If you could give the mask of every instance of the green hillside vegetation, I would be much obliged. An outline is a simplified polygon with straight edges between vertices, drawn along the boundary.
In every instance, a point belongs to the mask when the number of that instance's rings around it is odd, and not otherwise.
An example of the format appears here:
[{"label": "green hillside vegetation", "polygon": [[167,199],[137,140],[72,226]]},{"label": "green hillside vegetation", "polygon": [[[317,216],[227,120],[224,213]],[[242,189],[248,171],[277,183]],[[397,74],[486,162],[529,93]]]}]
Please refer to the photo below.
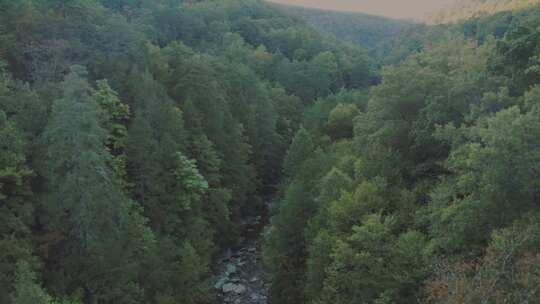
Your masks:
[{"label": "green hillside vegetation", "polygon": [[281,164],[288,145],[299,126],[302,112],[316,100],[344,88],[362,90],[375,81],[370,61],[364,50],[321,35],[296,18],[287,16],[259,1],[245,0],[210,1],[96,0],[47,1],[37,0],[2,0],[0,6],[0,219],[0,304],[103,303],[213,303],[215,299],[212,278],[214,259],[221,250],[236,241],[241,217],[261,211],[264,196],[271,193],[281,178]]},{"label": "green hillside vegetation", "polygon": [[479,44],[483,44],[492,37],[499,39],[504,38],[507,33],[518,30],[518,28],[530,28],[536,26],[540,12],[540,5],[536,5],[523,10],[508,10],[481,17],[476,17],[446,25],[441,24],[437,25],[426,25],[420,24],[404,31],[396,39],[392,40],[386,56],[382,58],[383,63],[390,64],[394,64],[401,61],[411,54],[415,52],[421,51],[424,47],[439,43],[449,34],[456,33],[461,33],[467,38],[474,41]]},{"label": "green hillside vegetation", "polygon": [[[320,99],[304,115],[303,126],[294,137],[285,160],[283,198],[267,237],[265,258],[272,280],[271,298],[277,303],[373,303],[475,304],[480,303],[540,303],[540,244],[537,165],[540,154],[538,142],[540,138],[538,60],[540,15],[536,9],[511,15],[511,23],[499,15],[468,21],[484,34],[466,33],[464,25],[428,27],[419,32],[410,31],[416,41],[403,37],[401,41],[408,42],[404,58],[382,69],[382,80],[365,95],[345,91]],[[506,30],[498,33],[498,21]]]},{"label": "green hillside vegetation", "polygon": [[275,6],[282,7],[283,11],[292,15],[298,16],[319,32],[333,35],[341,40],[346,41],[360,45],[368,50],[372,58],[380,59],[388,54],[386,54],[390,49],[389,44],[401,34],[409,29],[415,27],[415,23],[409,21],[393,19],[372,15],[360,13],[352,13],[314,9],[291,6]]},{"label": "green hillside vegetation", "polygon": [[425,18],[425,21],[430,24],[453,23],[473,18],[489,16],[504,11],[515,11],[528,9],[533,6],[538,5],[540,1],[536,0],[457,0],[456,2],[434,14],[430,15]]}]

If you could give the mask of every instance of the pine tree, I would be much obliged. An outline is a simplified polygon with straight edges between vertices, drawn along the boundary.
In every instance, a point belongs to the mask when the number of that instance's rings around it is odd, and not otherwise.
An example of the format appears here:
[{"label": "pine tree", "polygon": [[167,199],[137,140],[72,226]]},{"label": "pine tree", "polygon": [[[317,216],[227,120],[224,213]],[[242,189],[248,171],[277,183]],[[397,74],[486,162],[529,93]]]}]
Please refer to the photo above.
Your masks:
[{"label": "pine tree", "polygon": [[97,81],[97,89],[93,92],[92,97],[100,107],[100,124],[107,132],[106,146],[109,152],[113,156],[112,165],[115,172],[123,181],[126,180],[126,173],[125,169],[126,163],[126,157],[125,153],[127,136],[127,131],[126,124],[130,116],[130,110],[128,105],[121,103],[117,93],[111,88],[106,80]]},{"label": "pine tree", "polygon": [[139,214],[136,205],[123,194],[121,181],[110,165],[112,156],[107,149],[106,144],[109,137],[107,132],[100,124],[100,109],[96,100],[91,97],[91,88],[86,79],[86,69],[75,65],[64,81],[62,97],[54,102],[50,120],[44,134],[44,141],[47,147],[47,157],[43,173],[47,180],[47,192],[43,200],[42,208],[46,216],[41,219],[49,234],[58,234],[58,242],[50,245],[50,255],[47,259],[48,283],[66,294],[71,294],[78,289],[82,290],[84,302],[88,303],[104,301],[120,303],[139,303],[141,292],[137,282],[141,258],[152,241],[152,234],[145,226],[145,222]]},{"label": "pine tree", "polygon": [[35,272],[33,271],[28,263],[21,262],[17,264],[16,275],[14,281],[14,291],[11,299],[11,303],[16,304],[56,304],[57,302],[53,300],[51,296],[38,284]]},{"label": "pine tree", "polygon": [[[210,273],[208,266],[215,247],[213,240],[213,230],[207,219],[211,215],[204,212],[210,209],[209,191],[211,186],[198,168],[198,162],[186,156],[185,151],[193,148],[193,144],[187,141],[193,139],[185,135],[183,113],[164,93],[163,89],[148,72],[134,77],[138,82],[133,88],[136,97],[134,104],[134,118],[129,129],[127,150],[129,175],[133,184],[132,192],[136,200],[140,202],[155,234],[157,243],[148,258],[149,268],[145,272],[148,297],[166,303],[170,302],[191,303],[208,300],[212,295],[208,290]],[[219,184],[219,168],[214,167],[217,157],[204,164],[207,174],[215,179],[211,182]],[[209,144],[207,152],[209,156],[214,156]],[[204,138],[204,133],[201,132],[199,138]],[[194,119],[190,115],[187,120]]]},{"label": "pine tree", "polygon": [[255,119],[257,128],[257,135],[254,144],[255,155],[260,159],[258,164],[258,171],[263,185],[269,186],[276,185],[281,176],[281,161],[284,157],[285,149],[283,141],[280,135],[276,132],[277,124],[277,114],[271,101],[267,97],[259,100],[256,110],[256,115]]},{"label": "pine tree", "polygon": [[25,154],[25,142],[22,134],[6,116],[3,111],[0,111],[0,154],[0,270],[0,302],[9,304],[9,295],[13,287],[12,284],[16,270],[15,265],[18,261],[35,264],[32,245],[30,228],[33,223],[33,213],[31,181],[34,174],[27,166],[27,160]]},{"label": "pine tree", "polygon": [[293,177],[297,172],[302,171],[298,168],[300,168],[303,162],[313,154],[315,147],[313,140],[309,132],[305,129],[301,128],[296,134],[287,153],[284,163],[284,174],[288,177]]}]

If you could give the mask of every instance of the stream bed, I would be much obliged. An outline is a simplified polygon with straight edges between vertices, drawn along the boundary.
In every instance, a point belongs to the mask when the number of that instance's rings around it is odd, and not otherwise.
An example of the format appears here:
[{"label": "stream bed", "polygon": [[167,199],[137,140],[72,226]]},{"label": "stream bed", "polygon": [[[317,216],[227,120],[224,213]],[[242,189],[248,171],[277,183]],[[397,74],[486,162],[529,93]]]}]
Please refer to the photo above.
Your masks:
[{"label": "stream bed", "polygon": [[218,303],[229,304],[266,304],[268,295],[268,285],[265,280],[261,256],[261,235],[268,221],[267,211],[261,216],[256,216],[244,219],[242,223],[242,235],[237,246],[224,252],[219,260],[218,268],[214,286],[218,295]]}]

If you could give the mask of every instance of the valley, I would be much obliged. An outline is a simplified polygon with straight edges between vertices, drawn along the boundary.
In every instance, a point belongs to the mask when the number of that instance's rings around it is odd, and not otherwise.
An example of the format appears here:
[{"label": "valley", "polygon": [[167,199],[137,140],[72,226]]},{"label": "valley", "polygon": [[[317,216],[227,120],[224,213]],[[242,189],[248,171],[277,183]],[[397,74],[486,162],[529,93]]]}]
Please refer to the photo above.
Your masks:
[{"label": "valley", "polygon": [[284,6],[257,0],[0,0],[0,304],[281,304],[540,304],[540,4],[535,0],[459,0],[424,22],[403,21],[359,13],[316,10]]}]

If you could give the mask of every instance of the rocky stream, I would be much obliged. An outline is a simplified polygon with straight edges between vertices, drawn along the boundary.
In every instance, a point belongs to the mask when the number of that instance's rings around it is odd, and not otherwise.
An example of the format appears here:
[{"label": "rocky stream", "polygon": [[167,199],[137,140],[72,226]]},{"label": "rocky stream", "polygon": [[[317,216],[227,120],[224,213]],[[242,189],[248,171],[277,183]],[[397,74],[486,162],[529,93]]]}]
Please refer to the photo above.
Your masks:
[{"label": "rocky stream", "polygon": [[264,275],[261,257],[261,246],[260,241],[264,228],[268,221],[266,212],[261,216],[250,217],[244,220],[242,224],[242,235],[237,246],[224,252],[219,260],[218,271],[214,287],[218,294],[219,303],[228,304],[267,304],[268,285],[264,280]]}]

